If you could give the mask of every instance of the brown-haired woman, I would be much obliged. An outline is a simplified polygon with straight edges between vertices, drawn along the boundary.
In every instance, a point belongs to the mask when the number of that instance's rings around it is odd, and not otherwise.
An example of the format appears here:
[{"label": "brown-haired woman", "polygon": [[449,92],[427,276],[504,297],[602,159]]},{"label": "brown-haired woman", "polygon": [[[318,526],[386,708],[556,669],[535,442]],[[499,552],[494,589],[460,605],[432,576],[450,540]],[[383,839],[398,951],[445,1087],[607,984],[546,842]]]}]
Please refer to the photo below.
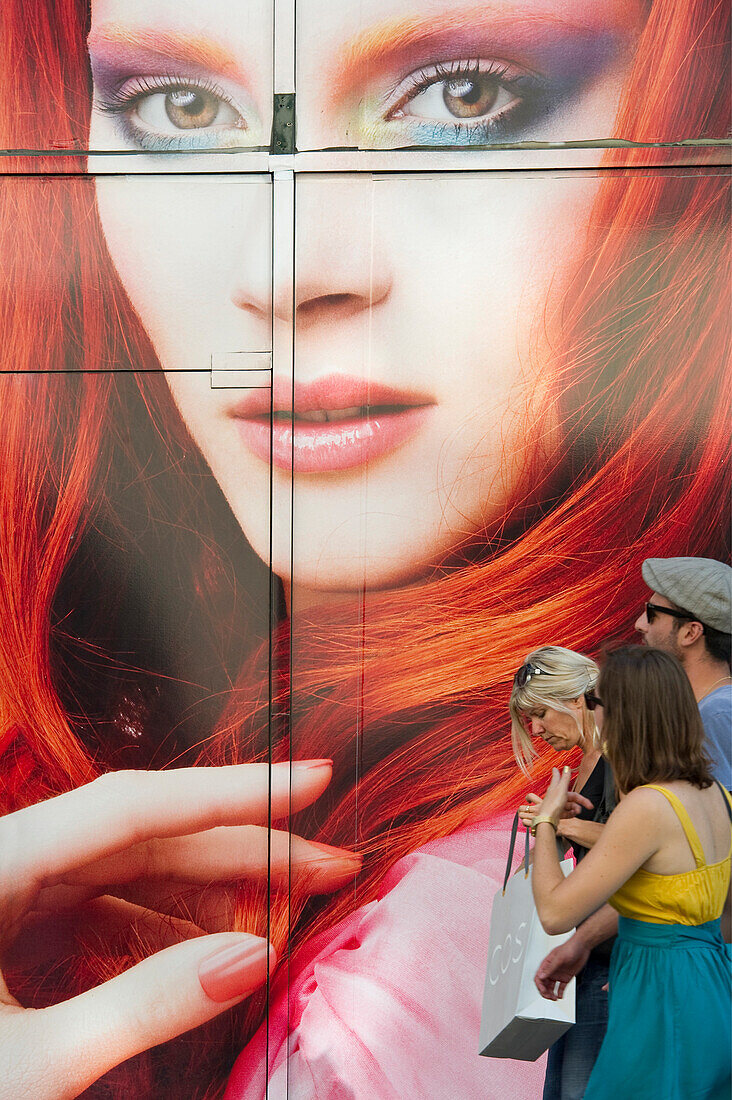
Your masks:
[{"label": "brown-haired woman", "polygon": [[621,799],[597,843],[570,877],[563,879],[553,840],[568,788],[569,770],[556,774],[535,818],[533,891],[542,925],[551,933],[567,931],[608,901],[620,913],[618,938],[611,962],[608,1031],[586,1091],[585,1099],[689,1097],[715,1099],[730,1095],[730,1006],[732,989],[729,950],[721,935],[720,917],[730,913],[730,797],[712,779],[699,712],[683,669],[671,655],[643,646],[627,646],[609,654],[597,687],[604,714],[600,715],[606,755],[616,777]]}]

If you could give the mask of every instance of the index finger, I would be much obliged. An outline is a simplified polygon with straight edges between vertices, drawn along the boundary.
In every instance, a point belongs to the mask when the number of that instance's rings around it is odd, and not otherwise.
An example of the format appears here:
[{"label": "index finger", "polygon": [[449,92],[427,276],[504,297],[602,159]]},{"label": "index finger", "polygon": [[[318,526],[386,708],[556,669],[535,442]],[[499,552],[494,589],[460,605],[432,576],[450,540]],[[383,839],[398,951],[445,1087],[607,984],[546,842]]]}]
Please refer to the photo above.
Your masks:
[{"label": "index finger", "polygon": [[534,978],[534,983],[541,996],[546,999],[554,1000],[553,994],[555,983],[541,978],[537,972]]},{"label": "index finger", "polygon": [[5,859],[5,871],[16,890],[21,882],[43,885],[93,860],[114,854],[148,839],[188,835],[222,825],[267,823],[271,818],[281,819],[313,802],[326,789],[332,774],[332,761],[307,761],[277,764],[249,764],[214,767],[196,767],[157,772],[143,771],[113,771],[75,790],[15,812],[0,820],[0,843]]},{"label": "index finger", "polygon": [[567,804],[577,804],[589,810],[594,809],[594,805],[590,799],[578,792],[569,791],[567,795]]}]

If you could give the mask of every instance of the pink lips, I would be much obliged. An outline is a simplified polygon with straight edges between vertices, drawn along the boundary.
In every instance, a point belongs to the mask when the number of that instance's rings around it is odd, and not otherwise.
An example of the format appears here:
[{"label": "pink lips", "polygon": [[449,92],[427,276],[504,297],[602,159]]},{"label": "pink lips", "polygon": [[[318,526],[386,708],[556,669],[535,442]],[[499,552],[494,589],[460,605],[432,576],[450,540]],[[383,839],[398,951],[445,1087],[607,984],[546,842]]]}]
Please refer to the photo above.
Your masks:
[{"label": "pink lips", "polygon": [[246,445],[256,455],[280,468],[300,473],[314,473],[343,470],[363,465],[401,445],[418,431],[434,401],[424,394],[403,391],[343,375],[329,375],[309,383],[296,383],[294,388],[284,380],[275,382],[271,408],[269,390],[253,390],[231,410],[230,414],[235,420]]}]

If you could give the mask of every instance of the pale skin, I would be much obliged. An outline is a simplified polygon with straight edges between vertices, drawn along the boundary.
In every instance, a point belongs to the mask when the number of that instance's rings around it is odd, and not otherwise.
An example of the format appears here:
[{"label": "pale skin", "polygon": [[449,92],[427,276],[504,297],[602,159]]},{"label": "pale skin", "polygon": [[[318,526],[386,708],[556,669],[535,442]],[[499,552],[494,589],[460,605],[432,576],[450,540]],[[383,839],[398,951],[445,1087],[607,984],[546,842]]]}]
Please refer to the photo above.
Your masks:
[{"label": "pale skin", "polygon": [[[156,178],[154,158],[140,184],[99,178],[99,208],[110,256],[168,375],[173,398],[255,552],[270,560],[270,512],[251,503],[268,499],[270,468],[240,438],[227,394],[210,388],[210,357],[262,348],[271,328],[289,334],[297,317],[298,376],[312,383],[331,373],[419,392],[425,423],[413,437],[377,460],[343,472],[297,476],[300,601],[414,582],[484,527],[498,526],[526,466],[536,458],[537,441],[524,427],[541,405],[555,330],[549,296],[559,301],[582,248],[599,177],[521,184],[496,179],[489,192],[469,180],[458,187],[411,180],[374,188],[362,179],[299,180],[296,301],[286,274],[270,272],[269,187]],[[25,957],[45,940],[38,930],[65,926],[73,943],[84,928],[107,935],[137,919],[150,931],[182,938],[122,976],[81,997],[38,1013],[25,1010],[0,986],[0,1099],[73,1097],[119,1061],[197,1025],[243,998],[266,978],[266,944],[235,998],[221,1004],[206,997],[196,973],[204,954],[247,938],[226,931],[227,881],[265,875],[262,796],[263,772],[238,771],[237,796],[210,804],[212,773],[200,769],[186,798],[164,796],[177,773],[103,781],[0,821],[0,949],[4,961]],[[151,153],[186,138],[212,149],[266,144],[272,98],[272,8],[268,2],[233,5],[226,0],[94,0],[89,41],[95,85],[90,147]],[[511,61],[511,82],[539,72],[551,94],[533,123],[516,135],[541,140],[555,129],[568,137],[611,132],[644,14],[638,0],[604,0],[588,9],[583,0],[477,5],[441,0],[428,6],[435,33],[431,59],[450,67],[479,58],[482,73]],[[402,27],[425,15],[425,5],[379,0],[353,6],[312,0],[302,6],[298,59],[301,135],[315,143],[418,144],[443,90],[437,73],[419,95],[369,114],[385,89],[422,70],[426,61],[387,34],[392,19]],[[343,887],[357,871],[359,862],[292,837],[293,867],[313,876],[313,892]],[[165,84],[181,99],[202,86],[215,113],[205,126],[182,128],[164,108]],[[325,765],[313,790],[293,768],[293,810],[317,798],[330,778]],[[288,834],[274,834],[273,871],[284,876]],[[547,469],[552,469],[556,426],[550,416],[543,433]],[[271,566],[288,586],[289,559],[276,545]],[[511,107],[503,84],[486,120]],[[182,807],[208,808],[193,820]],[[64,950],[57,934],[48,949]],[[123,111],[120,94],[134,95]],[[53,837],[51,849],[33,840]],[[287,480],[275,469],[275,488]]]},{"label": "pale skin", "polygon": [[[682,827],[672,807],[660,792],[640,786],[624,796],[606,824],[598,841],[569,877],[564,877],[560,868],[551,822],[541,822],[537,825],[532,882],[535,901],[543,927],[550,935],[569,931],[600,909],[617,890],[640,868],[655,874],[672,875],[694,870],[695,861]],[[716,863],[726,858],[730,850],[730,826],[722,795],[715,784],[701,791],[686,781],[675,781],[662,784],[681,799],[698,834],[707,863]],[[565,804],[570,780],[569,768],[560,773],[555,768],[549,789],[538,810],[539,816],[549,815],[557,820]],[[729,891],[724,912],[730,913]]]},{"label": "pale skin", "polygon": [[[296,182],[295,284],[290,263],[270,271],[272,194],[269,184],[210,179],[98,178],[98,206],[110,256],[156,350],[181,416],[219,483],[248,542],[291,590],[290,536],[270,541],[269,479],[282,500],[289,497],[289,472],[254,453],[235,414],[241,394],[210,388],[210,357],[266,347],[271,328],[285,342],[295,326],[295,376],[302,383],[351,380],[372,387],[388,385],[424,410],[412,435],[360,465],[294,472],[296,517],[293,606],[327,602],[349,593],[403,586],[422,579],[476,534],[499,528],[529,466],[552,473],[560,426],[554,409],[538,424],[559,332],[557,311],[581,253],[600,176],[535,179],[462,176],[392,177],[375,185],[369,173],[330,173],[326,158],[322,175],[299,175]],[[534,140],[611,132],[645,15],[640,0],[510,0],[477,5],[467,0],[367,0],[355,5],[311,0],[297,6],[298,141],[302,148],[470,144],[479,126]],[[266,141],[272,100],[270,3],[212,0],[93,0],[89,46],[95,85],[90,147],[133,151],[155,171],[154,150],[246,147]],[[443,101],[447,82],[434,65],[504,71],[495,102],[460,124]],[[520,127],[515,107],[530,104],[514,88],[519,72],[548,84],[534,113]],[[192,96],[203,80],[210,108],[192,128],[167,96]],[[417,77],[426,86],[413,96],[402,87]],[[324,395],[320,412],[337,412],[335,397]],[[288,402],[275,399],[275,412],[285,416]],[[296,420],[295,439],[306,429]],[[282,367],[283,388],[292,380]]]},{"label": "pale skin", "polygon": [[[527,713],[531,735],[547,742],[555,751],[564,752],[580,747],[583,753],[582,760],[575,779],[572,790],[568,790],[567,799],[558,825],[557,834],[570,843],[576,843],[585,848],[591,848],[600,837],[603,827],[601,823],[577,819],[581,808],[593,809],[592,803],[579,792],[589,778],[601,755],[599,748],[592,741],[592,717],[586,706],[583,695],[573,699],[561,701],[570,713],[548,706]],[[542,799],[533,792],[528,794],[518,810],[520,819],[526,828],[530,829]]]},{"label": "pale skin", "polygon": [[[333,769],[330,761],[305,761],[295,764],[247,765],[154,772],[115,772],[73,791],[0,818],[0,961],[4,967],[46,963],[77,947],[90,934],[112,943],[116,933],[133,926],[163,948],[119,976],[69,1000],[41,1010],[24,1009],[10,993],[0,969],[0,1100],[27,1096],[39,1100],[71,1100],[118,1063],[197,1026],[237,1004],[264,982],[277,957],[263,938],[231,931],[227,900],[232,880],[267,881],[269,864],[272,880],[286,886],[291,867],[313,893],[326,893],[348,884],[360,867],[360,857],[267,828],[271,792],[271,818],[282,819],[313,802],[329,784]],[[233,948],[238,958],[231,975]],[[222,966],[229,971],[222,987]]]}]

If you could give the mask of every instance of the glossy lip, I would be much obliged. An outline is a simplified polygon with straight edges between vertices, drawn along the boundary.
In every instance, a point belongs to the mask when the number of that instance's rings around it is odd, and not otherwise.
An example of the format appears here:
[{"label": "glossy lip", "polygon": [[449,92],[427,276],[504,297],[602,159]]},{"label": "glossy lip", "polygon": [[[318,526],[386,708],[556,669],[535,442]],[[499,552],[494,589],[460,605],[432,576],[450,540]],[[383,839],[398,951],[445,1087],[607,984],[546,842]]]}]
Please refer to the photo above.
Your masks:
[{"label": "glossy lip", "polygon": [[[275,380],[271,399],[269,390],[254,390],[228,411],[246,445],[255,455],[279,468],[299,473],[335,472],[361,466],[399,447],[416,433],[435,404],[434,399],[423,393],[400,390],[362,379],[332,373],[308,383],[291,383],[284,379]],[[333,412],[370,406],[369,413],[327,422],[299,420],[298,414],[318,411]],[[295,419],[276,419],[276,413],[289,414],[291,409]],[[275,413],[270,440],[270,412]]]}]

